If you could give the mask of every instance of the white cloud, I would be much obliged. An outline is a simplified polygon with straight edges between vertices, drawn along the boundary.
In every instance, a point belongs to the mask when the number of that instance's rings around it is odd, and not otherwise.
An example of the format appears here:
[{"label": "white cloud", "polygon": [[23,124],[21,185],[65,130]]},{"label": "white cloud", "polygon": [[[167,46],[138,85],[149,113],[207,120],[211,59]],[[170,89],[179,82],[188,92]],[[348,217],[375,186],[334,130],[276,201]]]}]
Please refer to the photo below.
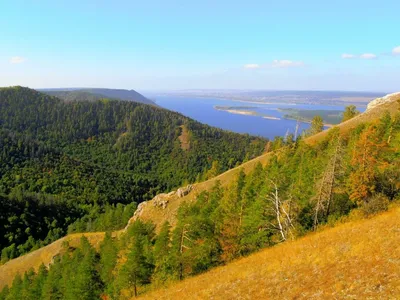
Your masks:
[{"label": "white cloud", "polygon": [[279,67],[283,68],[292,67],[300,67],[304,66],[304,63],[301,61],[282,60],[281,60],[273,60],[272,65],[272,67]]},{"label": "white cloud", "polygon": [[247,64],[243,66],[245,67],[243,68],[248,69],[257,69],[261,67],[259,64]]},{"label": "white cloud", "polygon": [[26,61],[27,60],[23,57],[17,56],[13,56],[15,57],[11,57],[9,62],[12,64],[20,64]]},{"label": "white cloud", "polygon": [[351,59],[356,58],[356,55],[344,53],[341,57],[344,59]]},{"label": "white cloud", "polygon": [[360,55],[360,58],[365,59],[373,59],[377,58],[377,55],[370,53],[367,53]]},{"label": "white cloud", "polygon": [[396,46],[398,47],[393,48],[392,53],[394,55],[400,55],[400,46]]}]

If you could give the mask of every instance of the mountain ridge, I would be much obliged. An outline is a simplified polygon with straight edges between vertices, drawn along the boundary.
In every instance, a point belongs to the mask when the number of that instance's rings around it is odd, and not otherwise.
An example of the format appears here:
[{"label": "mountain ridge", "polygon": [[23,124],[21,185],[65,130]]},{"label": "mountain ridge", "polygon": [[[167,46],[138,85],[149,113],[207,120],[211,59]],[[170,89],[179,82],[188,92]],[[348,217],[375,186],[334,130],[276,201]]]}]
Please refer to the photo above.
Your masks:
[{"label": "mountain ridge", "polygon": [[[242,169],[246,172],[252,170],[258,162],[264,165],[267,163],[270,157],[271,153],[267,153],[247,162],[239,167],[232,169],[207,181],[194,185],[192,192],[182,198],[176,197],[170,200],[166,208],[167,209],[162,209],[153,204],[155,200],[148,201],[140,217],[141,220],[151,220],[159,227],[165,220],[170,221],[171,224],[174,225],[177,210],[181,203],[188,202],[193,202],[202,190],[209,190],[217,180],[223,185],[230,183],[233,177],[237,175]],[[334,127],[339,127],[340,131],[347,132],[358,125],[367,120],[371,121],[378,118],[382,117],[383,113],[388,110],[393,113],[399,109],[400,103],[396,103],[398,99],[394,99],[390,103],[386,103],[376,108],[357,117],[349,121],[343,123]],[[312,144],[326,136],[327,132],[321,133],[306,139],[305,142]],[[21,258],[17,258],[0,267],[1,273],[4,273],[4,266],[10,270],[14,269],[12,266]],[[8,271],[7,279],[13,275],[12,271]],[[24,264],[28,268],[30,267],[28,263]],[[38,249],[39,252],[44,250]],[[20,269],[21,273],[24,270]]]},{"label": "mountain ridge", "polygon": [[89,99],[93,101],[99,100],[103,98],[108,98],[118,100],[130,101],[157,106],[157,104],[151,100],[134,90],[117,89],[97,88],[75,88],[65,89],[59,88],[61,89],[40,89],[42,92],[52,96],[55,96],[67,101],[80,101]]}]

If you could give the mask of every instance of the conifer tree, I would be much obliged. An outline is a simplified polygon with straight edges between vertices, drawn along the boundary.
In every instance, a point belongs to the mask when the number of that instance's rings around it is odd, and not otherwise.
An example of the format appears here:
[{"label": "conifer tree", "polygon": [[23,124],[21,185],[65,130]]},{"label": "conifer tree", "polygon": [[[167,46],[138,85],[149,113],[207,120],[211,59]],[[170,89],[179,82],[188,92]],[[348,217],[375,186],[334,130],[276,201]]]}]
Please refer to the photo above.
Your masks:
[{"label": "conifer tree", "polygon": [[170,231],[171,225],[167,222],[165,222],[162,227],[156,239],[154,247],[155,272],[155,278],[161,282],[165,282],[168,278],[172,272],[172,268],[170,258],[170,252],[171,248],[170,244],[171,242]]},{"label": "conifer tree", "polygon": [[309,130],[309,135],[313,135],[318,133],[322,131],[323,129],[324,124],[323,120],[321,116],[317,115],[318,116],[314,116],[311,122],[311,126]]},{"label": "conifer tree", "polygon": [[111,236],[111,232],[107,232],[102,243],[100,247],[100,276],[106,287],[110,287],[114,277],[113,273],[117,262],[118,253],[118,249],[116,245]]},{"label": "conifer tree", "polygon": [[343,114],[342,122],[344,122],[350,119],[361,113],[357,110],[357,109],[355,105],[350,105],[345,107],[345,110]]},{"label": "conifer tree", "polygon": [[0,300],[6,300],[9,293],[9,289],[7,285],[0,291]]},{"label": "conifer tree", "polygon": [[18,274],[17,274],[14,279],[12,283],[12,285],[6,298],[6,300],[18,300],[22,298],[23,284],[23,282],[20,275]]},{"label": "conifer tree", "polygon": [[137,219],[131,226],[129,234],[131,235],[132,243],[131,247],[127,256],[127,260],[121,270],[119,279],[122,284],[121,288],[133,288],[135,298],[138,294],[138,287],[142,285],[150,283],[151,276],[154,269],[151,256],[150,241],[153,235],[154,225],[145,223]]},{"label": "conifer tree", "polygon": [[379,151],[383,148],[385,144],[381,142],[379,137],[377,135],[376,128],[371,125],[364,129],[358,139],[353,150],[351,162],[352,170],[349,179],[350,199],[359,204],[366,200],[366,198],[374,192],[375,188],[375,184],[374,180],[376,175],[376,168],[379,162],[378,157]]},{"label": "conifer tree", "polygon": [[76,268],[75,272],[71,272],[71,277],[67,279],[67,287],[65,293],[65,299],[99,299],[102,287],[100,277],[97,271],[96,266],[97,260],[95,251],[85,236],[82,236],[79,250],[75,250],[72,261],[76,262],[71,266]]},{"label": "conifer tree", "polygon": [[47,274],[48,272],[44,264],[41,264],[35,277],[30,288],[29,293],[29,299],[41,299],[43,287],[46,280]]},{"label": "conifer tree", "polygon": [[42,294],[42,299],[49,300],[58,299],[62,299],[63,297],[61,284],[62,274],[62,266],[61,261],[58,257],[56,260],[51,266],[49,270],[46,278],[43,285]]}]

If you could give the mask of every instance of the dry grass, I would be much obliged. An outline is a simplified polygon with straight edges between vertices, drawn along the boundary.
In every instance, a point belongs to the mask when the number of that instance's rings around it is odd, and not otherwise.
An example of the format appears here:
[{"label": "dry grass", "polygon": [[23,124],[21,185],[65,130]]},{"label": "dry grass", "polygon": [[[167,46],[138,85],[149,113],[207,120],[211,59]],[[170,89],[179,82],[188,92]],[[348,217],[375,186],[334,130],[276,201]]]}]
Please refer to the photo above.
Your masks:
[{"label": "dry grass", "polygon": [[[182,198],[175,196],[171,199],[166,209],[158,207],[154,207],[150,201],[141,214],[139,219],[151,221],[157,225],[158,230],[165,221],[169,222],[173,227],[176,222],[176,216],[179,206],[184,202],[194,201],[200,192],[210,190],[214,185],[218,179],[223,186],[229,185],[242,168],[247,173],[253,170],[259,161],[263,166],[267,164],[272,153],[267,153],[258,157],[205,182],[199,183],[194,185],[194,190],[186,196]],[[10,283],[18,272],[23,273],[31,268],[37,269],[41,263],[48,265],[54,256],[60,253],[62,242],[67,239],[73,245],[78,243],[82,234],[69,235],[45,247],[13,260],[0,267],[0,289],[6,284]],[[382,105],[371,110],[335,127],[339,127],[342,133],[348,132],[363,122],[368,122],[381,117],[384,111],[394,112],[399,110],[400,106],[397,102],[393,102]],[[92,244],[96,244],[103,239],[104,233],[86,233]],[[325,138],[329,129],[319,134],[308,138],[306,142],[313,144]]]},{"label": "dry grass", "polygon": [[388,212],[367,220],[349,222],[327,230],[309,235],[296,241],[285,243],[231,263],[226,266],[217,268],[205,274],[185,280],[169,288],[156,291],[143,295],[142,299],[325,299],[400,299],[400,208],[395,208]]},{"label": "dry grass", "polygon": [[71,234],[37,250],[12,260],[11,260],[0,267],[0,290],[6,285],[11,285],[14,278],[18,273],[23,274],[31,268],[37,270],[42,263],[48,265],[52,260],[55,255],[59,254],[63,247],[63,242],[67,240],[71,247],[77,247],[80,243],[80,239],[84,234],[93,246],[98,247],[104,236],[104,232],[98,232],[94,233],[85,233]]},{"label": "dry grass", "polygon": [[157,225],[158,230],[164,222],[167,221],[173,226],[175,225],[177,212],[180,205],[185,202],[195,201],[196,197],[203,191],[208,191],[215,185],[217,181],[220,181],[221,185],[225,186],[231,183],[237,176],[242,168],[246,174],[253,170],[257,163],[264,165],[268,162],[271,153],[267,153],[245,163],[238,167],[232,169],[209,180],[193,185],[193,191],[184,197],[180,198],[176,195],[170,198],[169,201],[168,206],[164,209],[154,206],[150,200],[145,207],[142,214],[140,216],[140,220],[151,221]]},{"label": "dry grass", "polygon": [[181,135],[179,136],[179,140],[181,144],[181,149],[185,151],[186,151],[190,149],[190,139],[189,132],[186,126],[187,125],[183,125],[179,127],[181,127],[182,131]]},{"label": "dry grass", "polygon": [[[400,108],[400,104],[395,100],[400,100],[400,96],[392,97],[392,102],[388,102],[378,106],[359,115],[345,122],[331,128],[339,127],[341,133],[345,134],[356,128],[360,124],[373,121],[382,117],[386,111],[390,112],[393,115],[398,112],[399,112]],[[329,129],[310,137],[306,140],[310,143],[313,144],[324,139],[329,131]]]}]

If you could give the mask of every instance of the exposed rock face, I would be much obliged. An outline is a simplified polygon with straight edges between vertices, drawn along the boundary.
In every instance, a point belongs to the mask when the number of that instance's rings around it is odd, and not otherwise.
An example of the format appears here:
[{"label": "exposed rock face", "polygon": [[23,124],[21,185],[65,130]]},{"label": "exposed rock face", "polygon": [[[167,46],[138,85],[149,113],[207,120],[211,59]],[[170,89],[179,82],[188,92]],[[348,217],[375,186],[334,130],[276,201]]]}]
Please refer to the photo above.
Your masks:
[{"label": "exposed rock face", "polygon": [[158,208],[165,209],[166,209],[168,204],[172,197],[176,196],[180,198],[181,198],[187,195],[193,190],[193,186],[192,185],[188,185],[188,186],[180,188],[175,192],[176,191],[173,191],[169,193],[162,193],[157,195],[150,201],[145,201],[139,204],[136,210],[133,215],[128,222],[128,223],[124,230],[125,231],[127,230],[129,226],[141,216],[147,205],[148,205],[153,202],[153,206]]},{"label": "exposed rock face", "polygon": [[140,203],[137,208],[135,212],[134,213],[133,217],[130,218],[128,222],[128,223],[124,229],[125,232],[131,224],[132,223],[141,215],[144,209],[144,208],[148,203],[148,201],[143,201],[145,202]]},{"label": "exposed rock face", "polygon": [[176,193],[179,198],[181,198],[187,195],[192,191],[193,187],[192,185],[188,185],[187,187],[179,188]]},{"label": "exposed rock face", "polygon": [[153,206],[158,207],[162,207],[160,208],[165,209],[166,208],[168,203],[169,203],[169,198],[175,195],[176,193],[177,192],[173,191],[167,194],[165,193],[159,194],[152,199],[153,203]]},{"label": "exposed rock face", "polygon": [[367,107],[367,110],[369,110],[375,107],[385,103],[393,101],[396,99],[400,98],[400,92],[397,93],[389,94],[383,97],[379,98],[376,99],[370,102]]}]

